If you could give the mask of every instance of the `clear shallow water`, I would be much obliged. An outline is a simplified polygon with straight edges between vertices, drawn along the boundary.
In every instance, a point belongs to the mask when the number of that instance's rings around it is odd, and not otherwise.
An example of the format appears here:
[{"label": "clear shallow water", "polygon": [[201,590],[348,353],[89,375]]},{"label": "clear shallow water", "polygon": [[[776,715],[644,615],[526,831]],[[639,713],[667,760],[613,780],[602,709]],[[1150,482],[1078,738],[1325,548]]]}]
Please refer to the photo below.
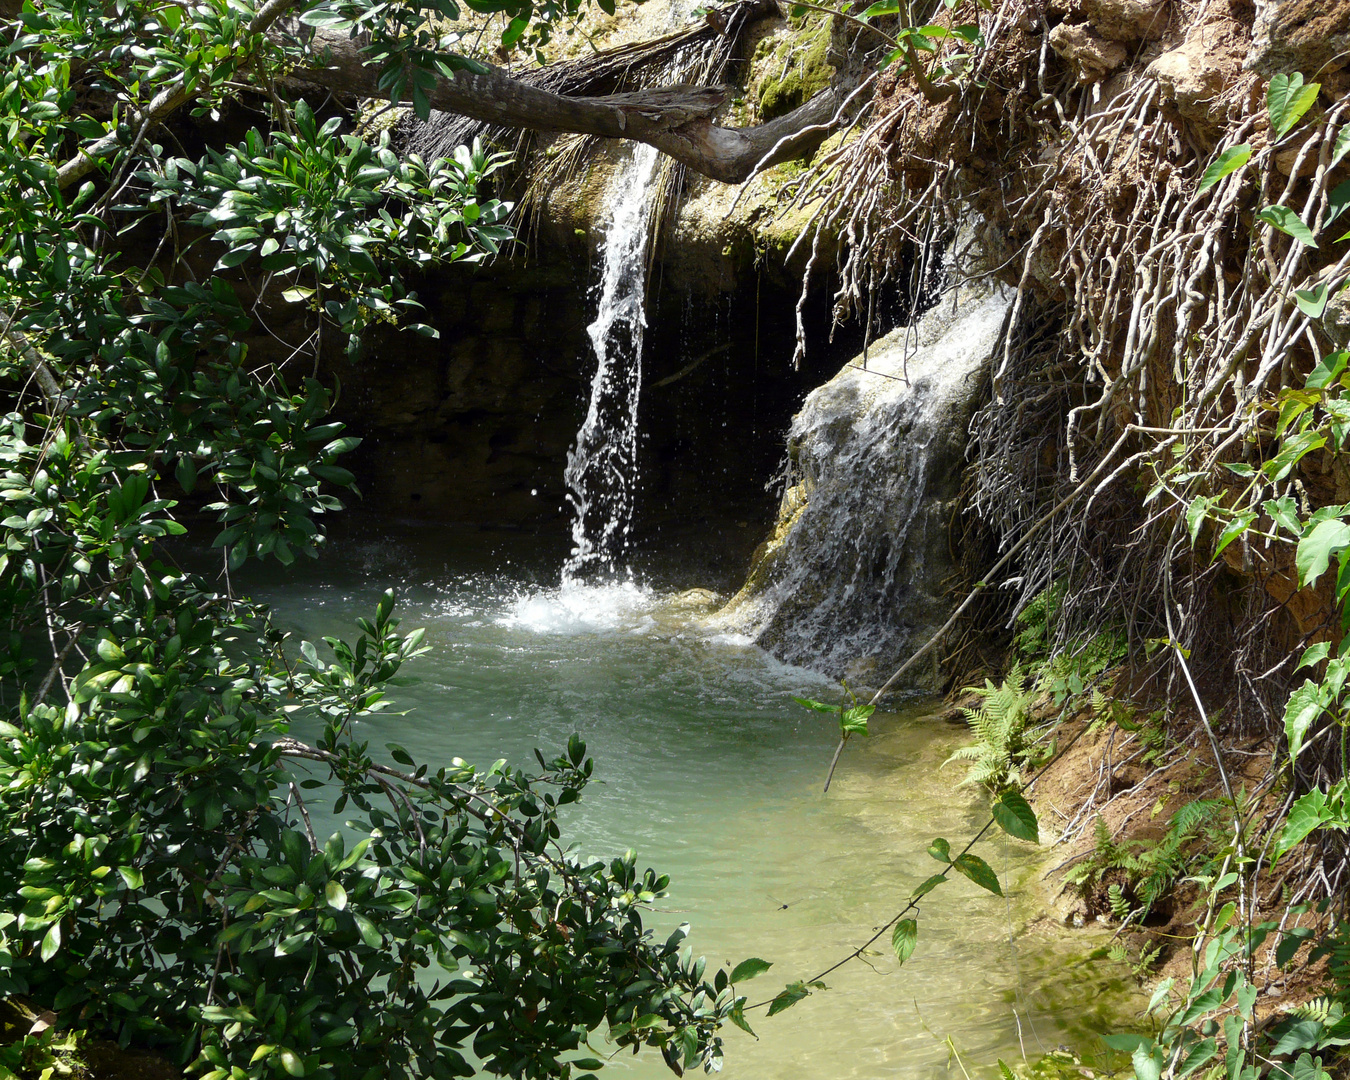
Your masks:
[{"label": "clear shallow water", "polygon": [[[307,637],[355,635],[352,618],[371,612],[383,588],[397,588],[404,630],[424,626],[431,652],[404,670],[416,681],[396,690],[396,709],[362,725],[373,747],[394,740],[433,766],[457,756],[484,766],[500,757],[524,763],[535,746],[554,753],[579,731],[596,761],[595,781],[568,819],[570,837],[586,855],[609,855],[634,847],[641,863],[672,875],[671,893],[651,919],[657,930],[690,921],[692,946],[713,964],[759,955],[776,965],[748,987],[754,1001],[822,970],[872,935],[936,867],[924,850],[937,834],[962,843],[983,824],[979,796],[957,786],[959,767],[939,768],[963,733],[926,716],[925,703],[873,718],[874,738],[850,741],[828,797],[819,791],[835,740],[830,720],[796,707],[790,695],[833,698],[836,686],[807,671],[783,665],[737,639],[701,631],[671,599],[639,587],[558,590],[532,569],[528,543],[490,555],[478,539],[424,534],[370,543],[346,542],[317,565],[245,585],[275,606],[282,624]],[[884,938],[866,964],[856,962],[826,979],[830,989],[771,1019],[756,1013],[760,1041],[729,1031],[725,1075],[730,1080],[905,1080],[963,1075],[945,1041],[950,1035],[969,1075],[996,1076],[995,1063],[1067,1044],[1092,1054],[1092,1036],[1126,1000],[1107,972],[1072,962],[1091,943],[1012,932],[1032,914],[1017,883],[1031,865],[1022,845],[993,841],[980,847],[1013,896],[1006,904],[960,879],[931,894],[920,915],[919,948],[899,971]],[[671,1075],[656,1055],[614,1060],[614,1076],[645,1078]]]}]

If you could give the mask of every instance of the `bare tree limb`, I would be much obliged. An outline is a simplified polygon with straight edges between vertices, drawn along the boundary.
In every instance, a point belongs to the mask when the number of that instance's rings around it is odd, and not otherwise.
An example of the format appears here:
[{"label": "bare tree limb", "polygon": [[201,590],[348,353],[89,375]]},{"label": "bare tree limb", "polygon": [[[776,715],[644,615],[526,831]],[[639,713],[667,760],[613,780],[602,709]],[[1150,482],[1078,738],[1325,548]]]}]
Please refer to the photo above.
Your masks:
[{"label": "bare tree limb", "polygon": [[[553,93],[488,65],[483,73],[463,71],[438,79],[427,95],[433,108],[498,125],[544,132],[566,132],[649,143],[703,176],[728,183],[741,183],[759,169],[798,157],[816,147],[841,123],[841,106],[851,96],[849,86],[831,86],[797,109],[766,124],[745,128],[722,127],[711,119],[733,91],[728,87],[680,85],[605,96],[572,96]],[[377,68],[362,51],[361,41],[338,31],[309,28],[284,17],[297,0],[268,0],[251,22],[248,32],[303,41],[314,60],[309,66],[293,71],[290,78],[344,95],[389,100],[388,91],[379,85]],[[58,184],[65,189],[86,177],[123,145],[112,133],[82,150],[58,169]],[[136,120],[139,128],[162,122],[194,98],[194,90],[179,78],[158,92]],[[16,0],[0,0],[0,15],[17,15]],[[767,12],[774,7],[772,0],[741,0]]]}]

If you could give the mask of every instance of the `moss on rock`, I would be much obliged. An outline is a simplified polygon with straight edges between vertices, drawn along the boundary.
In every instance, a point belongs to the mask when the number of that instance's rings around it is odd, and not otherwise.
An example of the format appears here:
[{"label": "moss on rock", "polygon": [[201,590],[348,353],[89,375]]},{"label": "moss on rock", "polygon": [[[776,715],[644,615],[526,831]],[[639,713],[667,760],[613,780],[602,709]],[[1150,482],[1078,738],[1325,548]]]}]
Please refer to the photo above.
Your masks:
[{"label": "moss on rock", "polygon": [[758,101],[761,118],[767,121],[796,109],[830,84],[835,69],[827,59],[831,36],[828,21],[807,27],[782,41],[765,64],[766,73],[759,85]]}]

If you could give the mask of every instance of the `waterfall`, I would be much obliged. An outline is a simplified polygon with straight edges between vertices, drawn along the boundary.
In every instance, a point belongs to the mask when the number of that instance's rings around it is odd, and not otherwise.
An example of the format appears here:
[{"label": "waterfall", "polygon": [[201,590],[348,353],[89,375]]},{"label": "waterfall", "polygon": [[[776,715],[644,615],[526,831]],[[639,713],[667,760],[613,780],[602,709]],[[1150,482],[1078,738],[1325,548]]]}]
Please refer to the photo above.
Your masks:
[{"label": "waterfall", "polygon": [[572,536],[574,547],[563,568],[563,584],[621,577],[625,572],[634,493],[637,482],[637,431],[643,337],[646,324],[644,306],[647,242],[652,204],[651,196],[659,152],[652,146],[639,145],[610,187],[613,208],[602,245],[603,271],[597,288],[598,314],[588,329],[597,362],[587,413],[567,462],[565,479],[574,513]]},{"label": "waterfall", "polygon": [[873,344],[865,360],[861,356],[808,396],[789,431],[789,478],[776,533],[761,549],[746,586],[715,618],[716,625],[749,637],[782,659],[873,686],[943,623],[951,610],[943,582],[954,572],[950,536],[963,467],[966,432],[1010,299],[999,286],[959,289],[911,327],[902,328]]}]

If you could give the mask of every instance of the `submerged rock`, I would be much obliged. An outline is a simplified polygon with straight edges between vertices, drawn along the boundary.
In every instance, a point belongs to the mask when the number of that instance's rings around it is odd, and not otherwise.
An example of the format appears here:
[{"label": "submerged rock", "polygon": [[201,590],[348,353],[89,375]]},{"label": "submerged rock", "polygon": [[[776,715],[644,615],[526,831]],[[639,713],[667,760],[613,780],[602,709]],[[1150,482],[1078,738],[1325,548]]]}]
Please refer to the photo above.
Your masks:
[{"label": "submerged rock", "polygon": [[[758,550],[744,588],[710,620],[720,628],[746,635],[782,659],[875,686],[944,622],[953,607],[943,585],[954,570],[948,530],[960,488],[967,428],[1010,302],[1010,295],[998,285],[959,289],[913,326],[894,331],[808,396],[789,433],[790,476],[775,532]],[[927,665],[908,685],[924,685],[933,670]]]}]

